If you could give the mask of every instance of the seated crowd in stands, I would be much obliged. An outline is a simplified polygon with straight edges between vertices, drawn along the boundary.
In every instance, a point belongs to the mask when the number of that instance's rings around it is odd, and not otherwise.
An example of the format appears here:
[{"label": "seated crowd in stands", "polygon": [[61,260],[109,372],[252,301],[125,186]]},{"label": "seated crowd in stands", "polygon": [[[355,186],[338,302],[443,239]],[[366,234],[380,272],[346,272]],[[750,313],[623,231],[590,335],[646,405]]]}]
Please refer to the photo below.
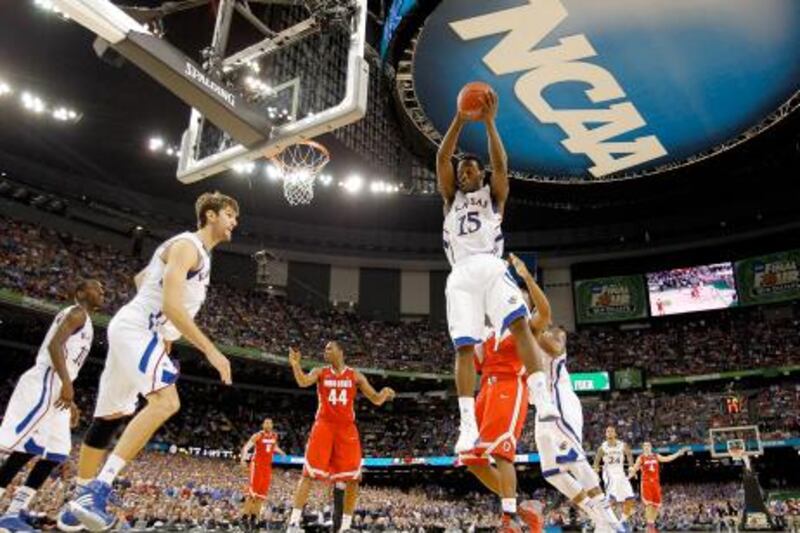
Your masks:
[{"label": "seated crowd in stands", "polygon": [[[146,452],[126,469],[114,485],[125,505],[116,512],[121,521],[134,529],[231,529],[237,527],[249,472],[232,459],[212,459],[180,454]],[[353,523],[353,529],[375,531],[420,531],[426,530],[468,531],[474,528],[492,528],[497,522],[496,500],[484,491],[465,492],[446,488],[433,481],[433,474],[423,474],[403,488],[372,484],[367,472]],[[664,503],[659,525],[662,530],[706,529],[718,531],[737,519],[743,502],[739,483],[697,483],[693,484],[669,484],[664,486]],[[273,474],[270,493],[262,514],[263,526],[278,530],[286,524],[291,507],[291,498],[300,470],[277,467]],[[520,486],[521,498],[534,498],[546,503],[545,518],[548,525],[566,526],[583,524],[586,520],[552,489],[531,488],[524,479]],[[48,482],[38,495],[32,509],[43,527],[50,524],[71,489],[69,472],[64,471]],[[329,486],[317,484],[313,488],[304,516],[306,526],[330,526],[332,499]],[[800,501],[790,500],[770,505],[787,523],[800,515]],[[643,526],[643,511],[639,505],[634,523]],[[397,485],[407,485],[408,475]]]},{"label": "seated crowd in stands", "polygon": [[[203,307],[198,320],[218,343],[262,350],[284,356],[289,345],[297,346],[308,355],[319,357],[321,340],[334,338],[346,341],[351,347],[347,362],[355,366],[401,370],[447,372],[451,368],[453,352],[445,326],[424,321],[392,323],[364,319],[353,313],[294,304],[281,297],[237,289],[221,283],[212,283],[208,303]],[[628,331],[605,327],[592,327],[570,334],[569,349],[572,370],[612,369],[633,366],[645,368],[650,376],[693,374],[788,364],[800,357],[800,314],[795,305],[786,316],[767,318],[759,307],[653,321],[650,328]],[[65,302],[69,281],[78,276],[97,278],[105,284],[108,303],[105,312],[111,314],[132,296],[132,276],[144,266],[144,260],[123,253],[108,246],[89,243],[73,236],[0,216],[0,289],[8,289],[28,296],[59,302]]]}]

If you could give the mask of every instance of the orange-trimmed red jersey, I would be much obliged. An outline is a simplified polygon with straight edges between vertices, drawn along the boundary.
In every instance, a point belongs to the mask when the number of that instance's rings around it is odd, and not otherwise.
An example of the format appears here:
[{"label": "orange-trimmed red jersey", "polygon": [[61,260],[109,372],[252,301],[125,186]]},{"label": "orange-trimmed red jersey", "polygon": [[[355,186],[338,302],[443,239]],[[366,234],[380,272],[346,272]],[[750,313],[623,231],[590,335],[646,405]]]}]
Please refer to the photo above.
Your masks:
[{"label": "orange-trimmed red jersey", "polygon": [[322,369],[317,381],[318,401],[318,407],[316,419],[333,423],[348,424],[355,421],[355,412],[354,405],[357,392],[356,374],[353,369],[347,367],[338,374],[329,366]]},{"label": "orange-trimmed red jersey", "polygon": [[254,442],[253,461],[257,468],[267,467],[271,467],[275,450],[278,445],[278,437],[276,433],[272,432],[266,432],[262,431],[258,433]]},{"label": "orange-trimmed red jersey", "polygon": [[482,381],[489,376],[517,376],[524,375],[525,369],[521,359],[518,354],[513,336],[508,331],[497,344],[495,335],[492,335],[488,340],[484,341],[480,349],[476,350],[475,359],[476,370],[482,375]]},{"label": "orange-trimmed red jersey", "polygon": [[658,458],[655,454],[641,455],[641,464],[640,468],[642,473],[641,480],[642,485],[660,485],[660,465]]}]

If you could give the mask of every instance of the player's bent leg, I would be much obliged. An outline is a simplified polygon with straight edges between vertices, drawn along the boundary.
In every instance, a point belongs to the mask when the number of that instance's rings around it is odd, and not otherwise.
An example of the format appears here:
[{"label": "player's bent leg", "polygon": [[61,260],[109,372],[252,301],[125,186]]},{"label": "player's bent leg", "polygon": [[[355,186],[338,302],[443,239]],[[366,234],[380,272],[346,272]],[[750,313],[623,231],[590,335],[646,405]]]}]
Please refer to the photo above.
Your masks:
[{"label": "player's bent leg", "polygon": [[116,517],[107,511],[107,504],[112,495],[112,483],[127,463],[133,460],[159,428],[180,409],[180,402],[176,386],[174,384],[146,395],[147,405],[132,419],[123,432],[113,452],[108,458],[96,479],[80,489],[77,497],[69,503],[69,509],[90,531],[104,531],[110,529],[116,521]]},{"label": "player's bent leg", "polygon": [[478,439],[478,426],[475,413],[475,406],[474,393],[476,382],[476,372],[474,364],[474,345],[470,344],[457,346],[455,366],[456,385],[458,394],[460,417],[459,435],[455,447],[456,454],[472,449]]},{"label": "player's bent leg", "polygon": [[527,381],[532,402],[535,406],[537,411],[537,418],[542,421],[555,420],[560,416],[549,391],[547,383],[547,378],[543,370],[542,362],[538,356],[534,346],[536,342],[531,331],[527,321],[527,313],[515,318],[507,327],[514,337],[518,353],[529,374]]},{"label": "player's bent leg", "polygon": [[467,469],[490,491],[501,498],[500,479],[496,469],[487,464],[468,464]]},{"label": "player's bent leg", "polygon": [[170,418],[180,410],[180,399],[175,385],[170,385],[146,396],[147,404],[130,422],[125,429],[114,450],[113,454],[128,462],[134,459],[147,443],[155,432]]}]

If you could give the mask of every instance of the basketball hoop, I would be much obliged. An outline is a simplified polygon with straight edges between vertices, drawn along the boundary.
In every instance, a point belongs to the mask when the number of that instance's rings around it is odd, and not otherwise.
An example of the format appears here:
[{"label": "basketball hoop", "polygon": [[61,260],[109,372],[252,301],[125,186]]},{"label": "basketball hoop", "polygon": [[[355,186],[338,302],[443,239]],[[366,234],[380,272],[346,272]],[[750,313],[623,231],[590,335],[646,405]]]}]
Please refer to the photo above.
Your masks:
[{"label": "basketball hoop", "polygon": [[329,161],[330,157],[328,150],[320,143],[310,140],[305,140],[289,146],[269,160],[277,167],[283,182],[284,196],[289,204],[293,206],[310,204],[313,199],[315,179]]},{"label": "basketball hoop", "polygon": [[746,453],[746,445],[743,439],[732,439],[727,442],[727,449],[730,456],[736,463],[741,462],[744,460]]}]

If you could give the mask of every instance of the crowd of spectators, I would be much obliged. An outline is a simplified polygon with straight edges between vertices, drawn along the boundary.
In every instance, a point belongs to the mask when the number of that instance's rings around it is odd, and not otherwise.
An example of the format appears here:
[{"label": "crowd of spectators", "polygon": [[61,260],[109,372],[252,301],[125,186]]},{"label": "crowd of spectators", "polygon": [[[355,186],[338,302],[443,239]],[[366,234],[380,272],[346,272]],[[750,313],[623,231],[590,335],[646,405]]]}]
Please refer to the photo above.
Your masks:
[{"label": "crowd of spectators", "polygon": [[[134,529],[233,529],[238,526],[241,506],[246,489],[247,471],[234,460],[197,457],[180,453],[172,454],[145,452],[122,473],[115,486],[124,506],[115,509],[121,522]],[[477,529],[492,530],[498,519],[496,500],[487,491],[437,483],[430,473],[415,479],[400,475],[395,487],[384,479],[376,483],[371,482],[368,474],[361,491],[353,525],[356,530],[381,531],[471,531]],[[661,530],[726,530],[725,525],[738,520],[743,498],[740,484],[733,482],[705,483],[669,484],[664,486],[664,503],[659,524]],[[269,496],[261,517],[262,527],[279,530],[287,521],[291,505],[291,497],[299,476],[299,470],[276,467],[273,474]],[[545,504],[545,517],[548,525],[579,526],[586,520],[553,490],[532,479],[523,478],[520,485],[520,497],[539,500]],[[37,496],[32,509],[40,524],[50,523],[71,489],[72,473],[66,469],[47,483]],[[304,515],[305,526],[312,527],[330,525],[332,499],[328,485],[314,484]],[[773,511],[788,523],[800,513],[800,502],[789,500],[770,504]],[[634,521],[640,527],[644,518],[640,507]],[[0,500],[0,508],[8,502]]]},{"label": "crowd of spectators", "polygon": [[[652,391],[585,397],[584,402],[584,442],[587,450],[596,449],[604,438],[605,427],[614,425],[622,439],[637,446],[647,439],[657,445],[702,444],[707,442],[710,428],[758,424],[762,440],[783,439],[800,436],[800,385],[788,381],[758,389],[737,391],[741,404],[739,413],[727,413],[725,407],[727,392],[698,390]],[[281,441],[281,447],[290,454],[301,456],[316,410],[316,395],[308,392],[278,393],[255,388],[223,387],[185,377],[180,383],[182,408],[154,437],[154,442],[182,448],[199,447],[237,452],[266,417],[272,418]],[[404,458],[451,455],[458,428],[458,410],[453,397],[405,394],[378,409],[366,401],[357,401],[357,419],[365,456]],[[77,391],[78,404],[84,414],[79,432],[87,426],[96,394],[97,376],[82,375]],[[529,416],[518,446],[518,453],[535,452],[533,416]],[[0,405],[5,405],[17,378],[16,373],[3,380]],[[87,367],[83,372],[96,372],[100,368]]]},{"label": "crowd of spectators", "polygon": [[[333,338],[348,341],[350,363],[355,366],[387,369],[440,372],[451,367],[453,354],[445,326],[420,320],[395,323],[363,319],[355,313],[292,303],[283,297],[238,289],[219,283],[212,283],[208,301],[197,318],[217,342],[284,355],[289,345],[297,346],[308,355],[318,358],[324,341]],[[645,368],[650,376],[694,374],[788,364],[800,358],[800,312],[795,305],[784,316],[767,318],[760,308],[739,309],[689,317],[676,317],[654,321],[648,328],[624,331],[609,327],[592,327],[570,334],[569,347],[572,370],[607,370],[632,366]],[[144,259],[136,258],[107,246],[90,243],[66,234],[0,216],[0,287],[28,296],[59,302],[67,300],[69,282],[77,276],[98,278],[105,284],[108,301],[105,312],[110,315],[132,296],[132,275],[144,266]]]}]

